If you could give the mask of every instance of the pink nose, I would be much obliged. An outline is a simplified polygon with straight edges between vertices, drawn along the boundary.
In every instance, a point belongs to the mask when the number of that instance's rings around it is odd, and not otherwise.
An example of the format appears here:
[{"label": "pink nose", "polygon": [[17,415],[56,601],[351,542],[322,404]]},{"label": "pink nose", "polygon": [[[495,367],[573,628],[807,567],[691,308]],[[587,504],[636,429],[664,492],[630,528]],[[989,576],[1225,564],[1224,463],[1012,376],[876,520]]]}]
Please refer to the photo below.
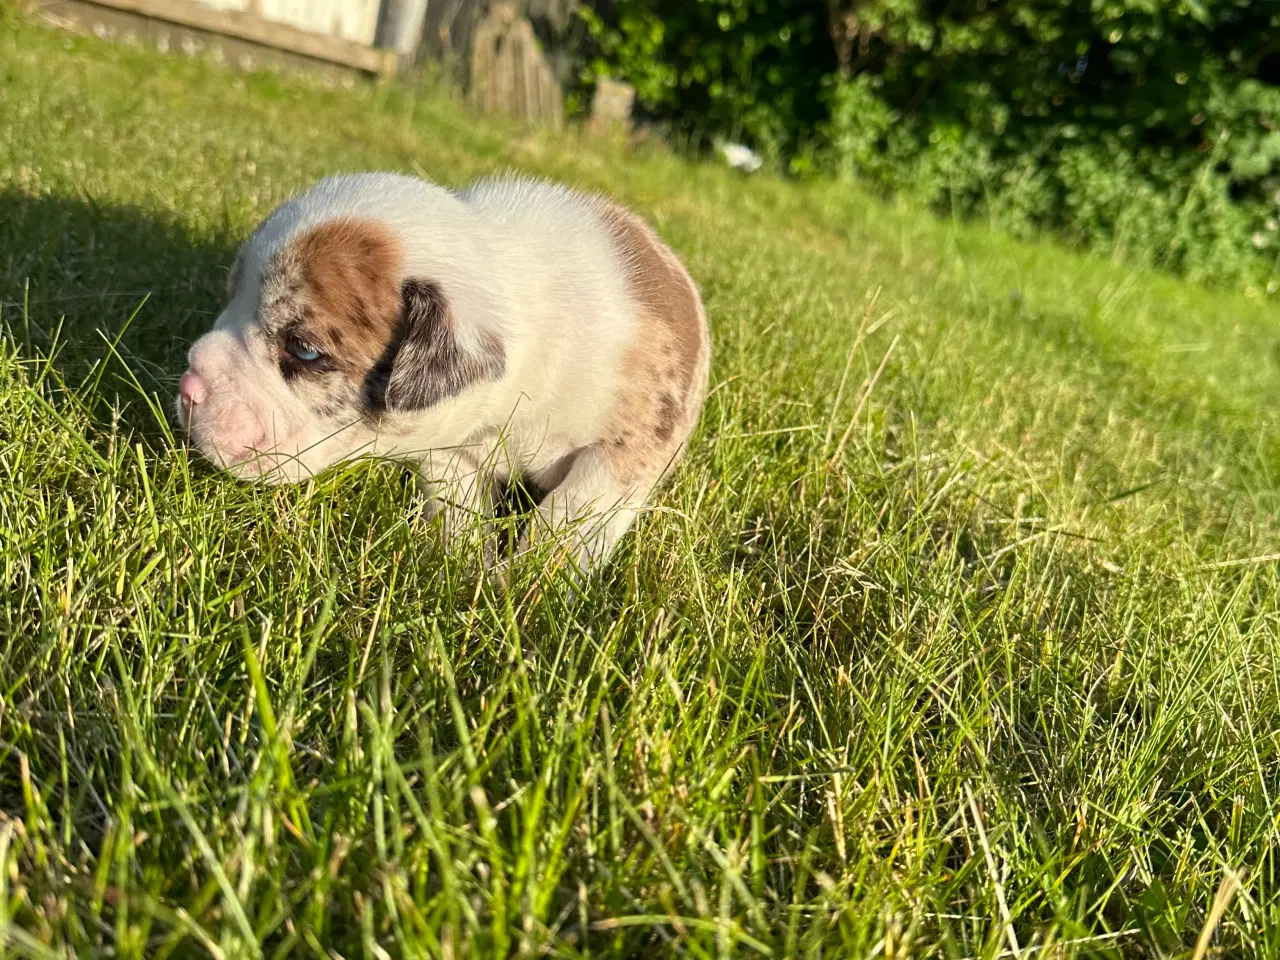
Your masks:
[{"label": "pink nose", "polygon": [[181,377],[178,386],[179,398],[184,409],[188,412],[195,406],[205,401],[208,394],[208,385],[194,370],[188,370]]}]

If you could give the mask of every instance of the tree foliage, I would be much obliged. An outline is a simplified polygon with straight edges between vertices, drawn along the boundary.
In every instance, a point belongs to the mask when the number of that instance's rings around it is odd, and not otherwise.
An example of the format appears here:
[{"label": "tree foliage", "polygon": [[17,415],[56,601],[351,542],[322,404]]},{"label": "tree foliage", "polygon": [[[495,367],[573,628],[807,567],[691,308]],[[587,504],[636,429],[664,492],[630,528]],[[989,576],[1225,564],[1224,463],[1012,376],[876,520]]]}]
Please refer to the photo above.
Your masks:
[{"label": "tree foliage", "polygon": [[1020,233],[1051,229],[1090,247],[1184,272],[1200,279],[1266,284],[1275,293],[1280,207],[1280,3],[1275,0],[1013,0],[611,0],[584,10],[592,42],[587,74],[612,73],[634,82],[641,107],[696,142],[727,135],[743,138],[794,171],[827,170],[919,197],[941,209],[985,216]]}]

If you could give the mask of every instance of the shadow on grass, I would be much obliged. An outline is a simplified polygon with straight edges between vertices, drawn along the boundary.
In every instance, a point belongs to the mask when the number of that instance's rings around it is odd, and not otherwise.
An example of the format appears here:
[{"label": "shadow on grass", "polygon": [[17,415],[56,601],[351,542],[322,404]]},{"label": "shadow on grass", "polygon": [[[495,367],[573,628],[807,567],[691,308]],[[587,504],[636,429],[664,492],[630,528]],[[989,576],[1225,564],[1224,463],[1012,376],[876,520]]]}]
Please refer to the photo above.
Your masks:
[{"label": "shadow on grass", "polygon": [[[117,409],[124,424],[133,432],[163,447],[163,431],[143,395],[156,394],[159,409],[171,415],[172,400],[190,343],[211,325],[225,300],[226,276],[241,238],[226,230],[218,235],[201,235],[177,217],[79,199],[0,192],[0,319],[6,334],[17,338],[27,356],[56,355],[54,365],[63,382],[108,420]],[[504,492],[503,515],[528,513],[545,492],[529,484],[514,484]],[[93,389],[79,389],[86,381],[101,384]]]},{"label": "shadow on grass", "polygon": [[[187,347],[213,320],[224,298],[225,277],[238,241],[227,231],[222,235],[200,234],[176,216],[157,215],[144,210],[67,197],[39,196],[0,192],[0,304],[5,328],[31,353],[44,354],[57,346],[55,367],[65,383],[73,388],[106,360],[98,401],[124,407],[131,426],[149,435],[156,431],[154,416],[136,401],[139,385],[145,393],[156,393],[166,402],[183,367]],[[109,342],[118,340],[119,359],[112,358]]]}]

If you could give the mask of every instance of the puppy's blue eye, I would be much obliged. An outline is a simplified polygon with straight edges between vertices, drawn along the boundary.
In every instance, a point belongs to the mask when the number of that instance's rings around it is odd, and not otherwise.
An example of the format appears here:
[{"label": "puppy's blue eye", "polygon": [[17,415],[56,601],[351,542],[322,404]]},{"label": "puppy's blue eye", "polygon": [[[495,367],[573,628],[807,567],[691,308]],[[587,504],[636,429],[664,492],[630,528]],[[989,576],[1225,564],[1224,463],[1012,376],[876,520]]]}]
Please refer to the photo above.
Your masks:
[{"label": "puppy's blue eye", "polygon": [[308,345],[299,341],[291,339],[286,345],[287,352],[295,359],[299,361],[309,363],[320,359],[321,355],[319,351]]}]

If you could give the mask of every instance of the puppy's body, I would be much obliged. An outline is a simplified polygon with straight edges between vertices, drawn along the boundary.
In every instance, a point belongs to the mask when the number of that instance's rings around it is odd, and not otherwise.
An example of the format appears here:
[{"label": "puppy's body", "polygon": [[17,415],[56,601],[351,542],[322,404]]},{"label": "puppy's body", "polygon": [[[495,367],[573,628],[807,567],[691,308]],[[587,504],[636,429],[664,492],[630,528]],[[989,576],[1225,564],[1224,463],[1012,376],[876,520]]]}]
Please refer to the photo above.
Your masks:
[{"label": "puppy's body", "polygon": [[179,412],[194,441],[211,459],[237,474],[277,483],[299,479],[364,453],[419,461],[430,492],[446,510],[447,531],[469,514],[490,515],[498,483],[519,474],[550,490],[535,531],[577,521],[574,560],[583,566],[606,557],[680,452],[698,416],[706,386],[709,351],[705,316],[695,286],[676,257],[639,219],[612,204],[553,185],[514,179],[485,180],[458,194],[417,179],[387,173],[330,178],[272,213],[244,245],[230,276],[231,300],[212,330],[193,345],[180,389]]}]

